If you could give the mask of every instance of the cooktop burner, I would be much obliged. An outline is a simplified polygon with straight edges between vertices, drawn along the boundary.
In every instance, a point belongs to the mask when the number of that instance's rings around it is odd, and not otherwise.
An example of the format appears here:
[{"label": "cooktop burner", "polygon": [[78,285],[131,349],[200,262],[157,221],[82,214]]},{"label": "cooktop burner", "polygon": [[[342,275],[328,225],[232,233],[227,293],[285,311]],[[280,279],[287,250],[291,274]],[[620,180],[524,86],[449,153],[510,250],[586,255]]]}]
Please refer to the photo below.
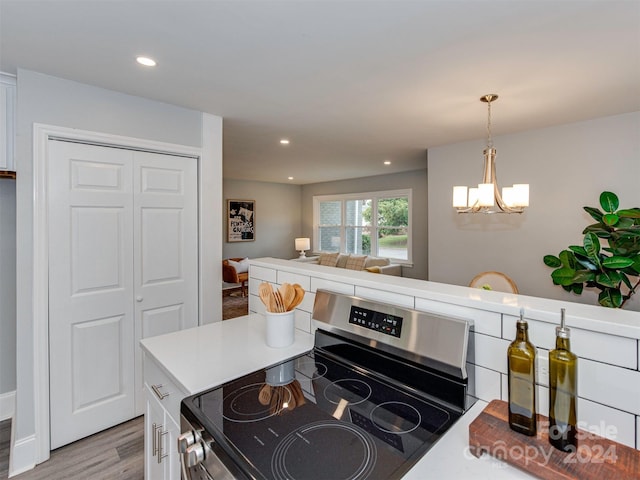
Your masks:
[{"label": "cooktop burner", "polygon": [[270,368],[259,371],[187,399],[204,427],[225,450],[232,453],[237,462],[252,470],[247,475],[256,478],[303,480],[326,479],[329,471],[332,479],[387,479],[408,468],[411,459],[419,458],[460,415],[457,411],[435,403],[316,351]]}]

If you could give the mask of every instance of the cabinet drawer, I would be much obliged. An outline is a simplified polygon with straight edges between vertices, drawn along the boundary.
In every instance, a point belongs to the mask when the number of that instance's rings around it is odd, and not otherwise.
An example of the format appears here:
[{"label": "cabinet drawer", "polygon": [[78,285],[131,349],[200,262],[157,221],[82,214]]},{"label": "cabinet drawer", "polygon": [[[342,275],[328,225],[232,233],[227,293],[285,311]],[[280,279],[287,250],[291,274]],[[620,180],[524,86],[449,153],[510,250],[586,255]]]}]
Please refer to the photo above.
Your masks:
[{"label": "cabinet drawer", "polygon": [[167,411],[176,422],[179,421],[180,401],[187,396],[153,360],[145,355],[144,360],[144,383],[148,386],[149,390],[146,394],[152,394]]}]

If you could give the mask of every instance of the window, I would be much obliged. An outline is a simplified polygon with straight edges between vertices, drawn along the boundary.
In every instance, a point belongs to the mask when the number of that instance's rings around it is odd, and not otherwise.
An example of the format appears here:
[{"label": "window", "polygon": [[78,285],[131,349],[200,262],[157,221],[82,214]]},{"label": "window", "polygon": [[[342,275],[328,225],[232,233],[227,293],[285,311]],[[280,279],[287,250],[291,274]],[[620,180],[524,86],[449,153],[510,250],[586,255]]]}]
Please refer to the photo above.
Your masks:
[{"label": "window", "polygon": [[314,251],[323,252],[340,252],[352,254],[370,255],[390,258],[403,263],[410,263],[412,258],[411,249],[411,189],[407,190],[354,194],[323,196],[314,196]]}]

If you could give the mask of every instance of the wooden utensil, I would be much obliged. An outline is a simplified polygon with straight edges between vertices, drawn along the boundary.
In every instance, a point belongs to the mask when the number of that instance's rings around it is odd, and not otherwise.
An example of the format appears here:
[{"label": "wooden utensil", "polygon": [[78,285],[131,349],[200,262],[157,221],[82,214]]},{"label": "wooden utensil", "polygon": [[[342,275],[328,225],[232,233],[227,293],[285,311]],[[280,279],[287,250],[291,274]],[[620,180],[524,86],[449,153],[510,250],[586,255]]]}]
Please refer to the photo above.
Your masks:
[{"label": "wooden utensil", "polygon": [[262,282],[259,286],[258,290],[260,299],[266,307],[268,311],[273,311],[271,308],[271,298],[273,290],[270,284],[266,282]]},{"label": "wooden utensil", "polygon": [[279,290],[275,290],[272,295],[275,300],[276,305],[276,309],[275,311],[279,313],[284,313],[286,310]]},{"label": "wooden utensil", "polygon": [[271,386],[265,383],[263,387],[260,389],[258,399],[259,403],[266,406],[270,403],[272,395],[272,391]]},{"label": "wooden utensil", "polygon": [[289,306],[290,310],[294,309],[301,303],[303,299],[305,294],[305,290],[298,284],[294,284],[293,287],[295,294],[294,298]]},{"label": "wooden utensil", "polygon": [[296,406],[303,406],[306,402],[301,386],[298,380],[296,379],[289,384],[289,388],[295,398]]},{"label": "wooden utensil", "polygon": [[279,292],[282,299],[283,305],[286,311],[292,310],[291,306],[295,298],[296,294],[295,288],[291,284],[287,283],[283,283],[279,288]]}]

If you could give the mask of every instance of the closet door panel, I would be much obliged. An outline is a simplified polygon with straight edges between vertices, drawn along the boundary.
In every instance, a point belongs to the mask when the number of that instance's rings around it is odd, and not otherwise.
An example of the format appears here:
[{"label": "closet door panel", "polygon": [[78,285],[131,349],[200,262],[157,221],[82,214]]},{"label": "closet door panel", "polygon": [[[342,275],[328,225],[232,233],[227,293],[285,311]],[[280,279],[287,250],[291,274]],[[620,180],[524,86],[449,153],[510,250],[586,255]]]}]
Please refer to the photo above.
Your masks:
[{"label": "closet door panel", "polygon": [[134,359],[133,258],[131,244],[133,229],[131,151],[58,141],[49,141],[49,322],[51,448],[55,448],[131,418],[134,413],[135,379],[132,370]]},{"label": "closet door panel", "polygon": [[[196,326],[198,321],[198,292],[197,177],[197,159],[143,152],[136,152],[134,166],[134,214],[138,220],[134,224],[134,255],[137,261],[134,276],[136,295],[136,341],[148,337]],[[136,403],[137,411],[142,412],[144,407],[143,384],[137,381],[139,395]],[[139,361],[136,366],[136,376],[142,379],[142,353],[139,348],[136,354]]]}]

